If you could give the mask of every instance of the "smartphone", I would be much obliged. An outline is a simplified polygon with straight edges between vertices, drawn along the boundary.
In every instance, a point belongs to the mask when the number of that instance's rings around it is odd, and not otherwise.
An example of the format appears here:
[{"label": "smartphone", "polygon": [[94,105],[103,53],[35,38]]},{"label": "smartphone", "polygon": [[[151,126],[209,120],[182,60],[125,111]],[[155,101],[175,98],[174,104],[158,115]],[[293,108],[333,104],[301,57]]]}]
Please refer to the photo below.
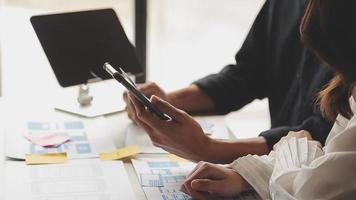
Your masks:
[{"label": "smartphone", "polygon": [[105,71],[106,71],[115,79],[134,95],[134,97],[146,107],[147,107],[149,111],[153,113],[162,120],[163,120],[167,121],[172,119],[166,114],[162,112],[154,105],[151,102],[148,98],[137,89],[135,84],[125,72],[120,68],[119,67],[119,71],[118,71],[112,67],[109,63],[104,63],[103,67]]}]

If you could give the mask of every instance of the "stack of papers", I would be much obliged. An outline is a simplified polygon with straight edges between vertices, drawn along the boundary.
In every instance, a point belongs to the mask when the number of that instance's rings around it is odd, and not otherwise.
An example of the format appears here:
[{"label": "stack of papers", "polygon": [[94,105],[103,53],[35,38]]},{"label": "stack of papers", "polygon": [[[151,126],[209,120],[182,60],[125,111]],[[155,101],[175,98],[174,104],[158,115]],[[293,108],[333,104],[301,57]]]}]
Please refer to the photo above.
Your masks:
[{"label": "stack of papers", "polygon": [[[131,160],[137,175],[142,188],[143,189],[148,200],[193,200],[190,196],[180,191],[180,188],[186,178],[187,174],[197,165],[191,162],[175,162],[168,159],[161,158],[163,159],[133,159]],[[250,193],[245,193],[233,198],[220,198],[226,200],[252,200],[259,199],[258,195],[253,192],[248,192]]]},{"label": "stack of papers", "polygon": [[106,125],[105,120],[99,118],[99,119],[94,120],[90,123],[85,123],[82,121],[74,121],[70,120],[58,121],[34,120],[21,123],[16,127],[8,127],[6,138],[6,155],[11,158],[24,159],[27,154],[36,154],[67,153],[69,159],[94,158],[98,157],[99,152],[116,150],[116,148],[111,138],[106,135]]},{"label": "stack of papers", "polygon": [[195,164],[190,162],[174,162],[168,159],[152,159],[142,160],[132,159],[132,163],[139,179],[140,184],[144,191],[148,200],[190,200],[191,197],[180,191],[180,186],[184,181],[187,174],[194,168]]},{"label": "stack of papers", "polygon": [[17,199],[50,200],[110,200],[123,199],[128,200],[135,199],[134,194],[123,164],[121,161],[113,161],[101,162],[97,160],[77,160],[71,161],[67,164],[41,165],[31,166],[27,166],[22,162],[16,162],[12,161],[6,162],[5,193],[6,199],[12,200]]}]

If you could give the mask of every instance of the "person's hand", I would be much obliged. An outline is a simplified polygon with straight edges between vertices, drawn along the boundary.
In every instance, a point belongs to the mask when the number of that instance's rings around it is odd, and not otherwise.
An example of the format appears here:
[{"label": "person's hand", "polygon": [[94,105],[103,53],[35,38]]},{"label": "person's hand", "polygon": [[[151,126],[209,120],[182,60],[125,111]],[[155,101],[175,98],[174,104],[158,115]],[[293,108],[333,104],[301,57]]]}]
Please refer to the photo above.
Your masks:
[{"label": "person's hand", "polygon": [[305,130],[301,130],[299,131],[289,131],[287,136],[282,137],[279,142],[275,144],[273,148],[274,150],[281,144],[285,141],[286,141],[293,137],[300,138],[307,138],[308,141],[313,142],[314,142],[320,147],[322,146],[319,141],[314,140],[309,132]]},{"label": "person's hand", "polygon": [[[137,87],[137,89],[149,98],[153,95],[157,96],[169,102],[169,98],[166,92],[155,83],[151,82],[146,82],[148,83],[140,84]],[[132,113],[133,108],[131,107],[129,103],[129,99],[128,95],[129,91],[125,91],[123,94],[123,98],[126,103],[126,108],[127,114],[130,119],[133,119],[133,111]]]},{"label": "person's hand", "polygon": [[195,168],[187,177],[184,183],[181,187],[181,191],[189,195],[194,199],[200,200],[211,199],[215,199],[218,197],[234,197],[240,193],[250,189],[251,187],[242,177],[242,176],[235,171],[231,169],[217,165],[205,162],[199,162]]},{"label": "person's hand", "polygon": [[283,137],[284,139],[288,139],[293,137],[300,138],[304,138],[304,137],[308,139],[309,140],[313,140],[312,136],[311,136],[310,132],[309,132],[305,130],[302,130],[298,131],[289,131],[287,136]]},{"label": "person's hand", "polygon": [[174,107],[167,102],[156,96],[151,96],[151,102],[160,110],[172,118],[172,120],[168,121],[161,120],[156,116],[145,108],[130,92],[128,95],[129,99],[128,104],[132,109],[132,119],[147,132],[152,141],[155,146],[160,147],[169,152],[185,158],[196,161],[205,160],[209,157],[209,152],[211,152],[211,139],[205,135],[200,125],[189,115],[185,112]]}]

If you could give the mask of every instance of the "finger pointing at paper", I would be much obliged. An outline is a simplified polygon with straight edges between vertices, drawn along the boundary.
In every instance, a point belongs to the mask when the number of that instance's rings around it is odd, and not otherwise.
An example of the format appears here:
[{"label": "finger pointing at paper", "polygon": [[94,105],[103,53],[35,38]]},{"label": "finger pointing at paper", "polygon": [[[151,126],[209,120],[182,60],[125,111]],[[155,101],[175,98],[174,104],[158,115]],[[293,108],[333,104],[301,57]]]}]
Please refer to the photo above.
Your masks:
[{"label": "finger pointing at paper", "polygon": [[150,100],[158,109],[172,118],[170,121],[165,121],[160,119],[144,107],[133,95],[129,93],[129,103],[132,104],[132,115],[133,120],[147,132],[154,145],[160,147],[169,152],[188,159],[196,161],[209,155],[211,141],[209,137],[205,135],[198,122],[197,122],[185,112],[176,108],[167,102],[156,96],[152,96]]}]

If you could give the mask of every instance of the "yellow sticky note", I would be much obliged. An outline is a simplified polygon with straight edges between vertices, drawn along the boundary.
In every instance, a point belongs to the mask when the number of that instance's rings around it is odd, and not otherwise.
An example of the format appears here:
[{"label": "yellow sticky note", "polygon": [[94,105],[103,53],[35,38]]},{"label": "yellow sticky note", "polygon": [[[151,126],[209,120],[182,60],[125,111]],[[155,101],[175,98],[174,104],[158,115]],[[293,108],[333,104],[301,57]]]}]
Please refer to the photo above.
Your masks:
[{"label": "yellow sticky note", "polygon": [[137,146],[130,146],[128,147],[127,147],[115,150],[116,151],[109,152],[99,153],[99,156],[102,161],[109,160],[116,160],[124,158],[135,155],[141,152],[140,148]]},{"label": "yellow sticky note", "polygon": [[169,154],[168,157],[171,161],[178,162],[189,162],[189,160],[187,160],[178,156],[174,154]]},{"label": "yellow sticky note", "polygon": [[26,163],[27,165],[46,164],[64,163],[68,161],[67,154],[67,153],[63,152],[65,153],[58,153],[40,154],[32,154],[26,155]]}]

